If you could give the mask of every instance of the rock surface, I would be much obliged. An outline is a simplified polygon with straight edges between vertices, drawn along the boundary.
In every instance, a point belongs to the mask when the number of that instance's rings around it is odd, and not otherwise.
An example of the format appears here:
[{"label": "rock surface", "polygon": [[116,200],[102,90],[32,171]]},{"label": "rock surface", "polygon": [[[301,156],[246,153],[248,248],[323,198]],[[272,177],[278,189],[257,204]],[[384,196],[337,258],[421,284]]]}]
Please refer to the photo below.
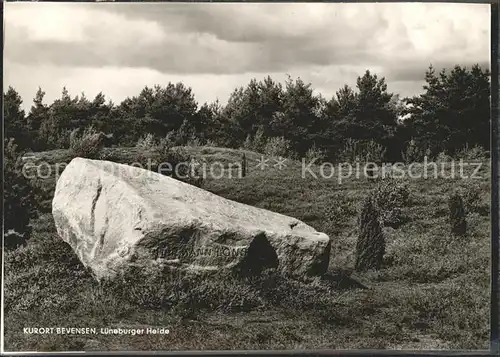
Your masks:
[{"label": "rock surface", "polygon": [[323,274],[328,266],[331,243],[329,237],[298,220],[284,215],[229,200],[199,188],[157,173],[130,166],[104,161],[74,158],[65,169],[58,180],[52,205],[52,211],[58,233],[65,242],[69,243],[83,264],[91,269],[96,279],[113,278],[131,266],[139,267],[176,266],[198,271],[228,269],[245,274],[258,274],[263,268],[275,268],[283,274],[299,276]]}]

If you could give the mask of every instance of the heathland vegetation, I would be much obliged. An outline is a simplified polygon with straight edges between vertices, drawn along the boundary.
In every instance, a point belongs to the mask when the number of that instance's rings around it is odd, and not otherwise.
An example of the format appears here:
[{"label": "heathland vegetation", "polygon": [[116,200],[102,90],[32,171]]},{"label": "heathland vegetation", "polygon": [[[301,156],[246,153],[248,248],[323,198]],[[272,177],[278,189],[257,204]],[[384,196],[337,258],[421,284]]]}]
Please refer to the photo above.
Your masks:
[{"label": "heathland vegetation", "polygon": [[[310,84],[290,78],[283,86],[268,77],[234,90],[225,106],[218,102],[198,105],[190,88],[181,83],[145,88],[138,95],[114,105],[101,94],[90,100],[83,95],[72,97],[66,90],[51,104],[44,103],[44,91],[39,89],[27,114],[22,109],[22,100],[13,87],[4,92],[5,158],[5,346],[6,350],[110,349],[383,348],[487,348],[489,325],[489,202],[490,198],[489,135],[489,72],[477,66],[468,69],[459,66],[436,73],[432,67],[426,72],[423,94],[407,99],[388,92],[385,80],[368,71],[357,80],[356,89],[344,86],[329,100],[314,92]],[[298,218],[333,238],[328,274],[302,282],[277,275],[271,269],[258,276],[239,279],[222,275],[213,281],[180,276],[165,277],[160,281],[149,281],[132,274],[121,284],[98,284],[69,247],[57,236],[50,210],[57,172],[52,168],[77,156],[126,163],[147,163],[155,169],[163,162],[172,163],[198,161],[229,163],[245,161],[246,173],[242,178],[199,178],[186,166],[186,175],[172,175],[227,198]],[[341,185],[336,179],[302,177],[300,159],[317,159],[316,164],[348,162],[422,162],[425,157],[449,168],[453,159],[481,164],[477,179],[451,178],[346,178]],[[24,326],[68,326],[74,327],[169,327],[170,335],[124,336],[97,336],[29,335],[22,332]],[[44,161],[52,171],[50,176],[27,178],[22,157],[31,151],[32,169]],[[287,158],[287,167],[262,170],[255,166],[261,155]],[[469,178],[474,167],[464,170]]]}]

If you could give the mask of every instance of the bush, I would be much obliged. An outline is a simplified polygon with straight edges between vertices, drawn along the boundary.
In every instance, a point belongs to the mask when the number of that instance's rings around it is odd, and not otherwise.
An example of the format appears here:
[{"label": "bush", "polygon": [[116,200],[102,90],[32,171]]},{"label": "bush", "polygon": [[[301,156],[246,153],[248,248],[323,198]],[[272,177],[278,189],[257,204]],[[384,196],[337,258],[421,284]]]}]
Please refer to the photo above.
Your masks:
[{"label": "bush", "polygon": [[252,150],[256,151],[257,152],[263,152],[265,148],[266,143],[266,139],[264,135],[264,130],[262,126],[259,126],[259,127],[256,132],[252,142]]},{"label": "bush", "polygon": [[60,128],[57,122],[52,116],[43,121],[40,127],[38,138],[38,145],[46,149],[70,148],[71,136],[72,131],[67,129]]},{"label": "bush", "polygon": [[386,149],[381,145],[372,140],[368,141],[364,141],[356,140],[349,138],[343,148],[340,154],[340,157],[343,162],[350,162],[352,163],[356,161],[367,162],[382,163],[384,160]]},{"label": "bush", "polygon": [[462,159],[466,161],[480,161],[485,159],[489,157],[489,156],[485,149],[481,146],[477,145],[470,149],[466,147],[459,151],[456,155],[457,159]]},{"label": "bush", "polygon": [[371,194],[373,198],[373,204],[380,214],[380,223],[384,226],[395,228],[397,228],[403,224],[405,220],[405,217],[403,211],[406,206],[408,206],[410,193],[409,186],[405,183],[395,179],[383,179],[372,192]]},{"label": "bush", "polygon": [[466,235],[467,226],[466,219],[466,215],[463,200],[460,194],[456,192],[449,197],[448,204],[450,216],[449,217],[451,227],[451,231],[452,235],[462,237]]},{"label": "bush", "polygon": [[104,133],[97,131],[91,126],[86,128],[81,135],[78,135],[79,129],[75,129],[71,132],[70,137],[70,150],[73,157],[79,157],[91,159],[99,159],[104,145],[105,137]]},{"label": "bush", "polygon": [[287,157],[290,152],[290,141],[285,139],[284,137],[273,137],[268,139],[264,147],[264,154],[275,157]]},{"label": "bush", "polygon": [[383,146],[379,144],[372,140],[370,140],[363,145],[364,155],[364,159],[366,162],[370,162],[381,163],[384,161],[386,150]]},{"label": "bush", "polygon": [[217,147],[218,145],[218,143],[216,141],[209,139],[205,142],[204,146],[209,147]]},{"label": "bush", "polygon": [[192,139],[195,135],[195,130],[187,119],[184,119],[180,127],[175,131],[174,130],[176,143],[178,145],[186,145],[190,139]]},{"label": "bush", "polygon": [[186,146],[191,147],[198,147],[203,146],[202,140],[196,136],[194,135],[193,135],[187,140],[186,145]]},{"label": "bush", "polygon": [[436,160],[439,163],[445,163],[451,161],[452,159],[446,152],[442,151],[437,155]]},{"label": "bush", "polygon": [[153,134],[149,133],[139,138],[139,139],[136,144],[136,147],[145,150],[149,150],[155,146],[156,146],[156,141]]},{"label": "bush", "polygon": [[326,159],[326,153],[324,150],[317,148],[315,144],[312,144],[314,145],[310,147],[305,154],[305,159],[309,162],[315,159],[320,163]]},{"label": "bush", "polygon": [[173,131],[168,132],[165,138],[161,139],[159,144],[160,146],[164,145],[175,146],[182,144],[179,142],[178,141],[178,135],[176,130],[171,130]]},{"label": "bush", "polygon": [[248,134],[243,144],[243,149],[250,150],[254,149],[253,148],[253,143],[252,138],[250,134]]},{"label": "bush", "polygon": [[4,245],[6,249],[12,249],[24,244],[29,239],[31,234],[30,219],[37,217],[37,202],[34,196],[34,192],[29,180],[22,174],[22,164],[21,159],[23,152],[19,150],[13,139],[4,139]]},{"label": "bush", "polygon": [[[272,147],[273,143],[269,148],[267,146],[271,139],[275,139],[273,138],[267,139],[264,134],[264,130],[262,126],[259,126],[256,131],[253,138],[251,134],[248,134],[244,142],[240,148],[261,153],[266,153],[266,151],[268,148],[271,152],[273,151]],[[283,138],[280,139],[284,140]],[[278,144],[278,142],[275,143]],[[289,141],[288,144],[289,146]],[[267,154],[270,155],[272,154]]]},{"label": "bush", "polygon": [[196,161],[183,147],[173,147],[169,138],[163,138],[154,146],[147,150],[138,152],[134,160],[143,167],[148,169],[156,173],[162,174],[179,180],[200,187],[203,181],[203,176]]},{"label": "bush", "polygon": [[368,196],[365,200],[362,207],[359,220],[359,236],[356,245],[356,256],[355,267],[356,271],[365,271],[371,269],[380,269],[382,265],[383,259],[385,252],[385,240],[380,223],[379,213],[374,204],[371,196]]},{"label": "bush", "polygon": [[408,143],[405,148],[401,154],[402,154],[403,161],[408,164],[410,163],[417,162],[422,162],[426,153],[414,139],[411,139]]},{"label": "bush", "polygon": [[340,153],[340,161],[347,162],[354,162],[359,159],[359,154],[357,151],[357,141],[350,138],[348,138],[342,149]]}]

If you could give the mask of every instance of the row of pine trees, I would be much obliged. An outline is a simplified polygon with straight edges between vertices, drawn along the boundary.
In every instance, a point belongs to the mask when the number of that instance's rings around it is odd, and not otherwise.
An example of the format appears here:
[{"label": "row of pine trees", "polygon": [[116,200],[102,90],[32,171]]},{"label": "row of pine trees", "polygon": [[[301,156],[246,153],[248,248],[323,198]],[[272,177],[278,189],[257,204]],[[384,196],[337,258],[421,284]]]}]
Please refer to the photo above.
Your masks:
[{"label": "row of pine trees", "polygon": [[330,99],[316,93],[309,83],[289,77],[284,84],[275,81],[269,76],[260,81],[253,79],[246,86],[235,89],[224,106],[218,101],[199,106],[191,89],[182,83],[169,83],[165,86],[146,87],[136,96],[127,98],[118,104],[111,102],[101,93],[91,100],[83,94],[72,97],[64,87],[61,97],[49,104],[44,102],[44,91],[39,88],[27,113],[22,108],[22,97],[10,86],[4,96],[4,112],[5,138],[14,138],[19,147],[39,151],[69,147],[69,137],[72,130],[91,126],[97,130],[113,134],[113,146],[134,146],[139,139],[148,133],[160,138],[174,132],[182,145],[194,139],[203,144],[239,148],[258,137],[266,139],[285,138],[294,154],[301,156],[313,147],[322,149],[328,159],[335,159],[348,140],[372,141],[384,148],[385,161],[398,161],[409,144],[419,147],[430,156],[443,152],[453,155],[464,148],[478,146],[489,151],[490,105],[490,92],[489,71],[476,65],[471,68],[458,66],[438,72],[431,66],[423,75],[425,83],[422,94],[411,98],[403,98],[389,91],[385,79],[367,71],[357,79],[355,89],[345,85]]}]

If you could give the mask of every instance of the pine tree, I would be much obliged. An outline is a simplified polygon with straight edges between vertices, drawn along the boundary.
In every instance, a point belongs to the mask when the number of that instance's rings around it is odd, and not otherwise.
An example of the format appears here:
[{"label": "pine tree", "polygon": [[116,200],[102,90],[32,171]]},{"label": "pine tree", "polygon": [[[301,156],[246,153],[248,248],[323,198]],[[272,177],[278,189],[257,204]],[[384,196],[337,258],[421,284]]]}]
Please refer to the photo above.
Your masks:
[{"label": "pine tree", "polygon": [[482,146],[485,150],[489,150],[490,100],[489,71],[474,65],[470,70],[465,67],[455,66],[451,71],[441,70],[438,74],[431,65],[425,75],[424,93],[420,95],[407,100],[408,106],[406,113],[411,116],[405,121],[403,126],[407,127],[407,132],[423,147],[429,148],[434,156],[443,150],[453,155],[466,146],[471,147],[478,145]]},{"label": "pine tree", "polygon": [[24,110],[21,107],[23,100],[15,89],[10,86],[4,94],[4,108],[3,117],[5,133],[5,138],[14,138],[17,145],[22,148],[28,148],[30,144],[29,136],[26,134],[29,132]]},{"label": "pine tree", "polygon": [[30,133],[30,137],[32,142],[32,146],[31,148],[35,151],[42,151],[47,149],[45,141],[40,135],[40,129],[43,123],[48,120],[48,111],[49,109],[47,105],[43,103],[45,92],[39,87],[33,100],[33,104],[27,117],[27,121],[28,129]]}]

